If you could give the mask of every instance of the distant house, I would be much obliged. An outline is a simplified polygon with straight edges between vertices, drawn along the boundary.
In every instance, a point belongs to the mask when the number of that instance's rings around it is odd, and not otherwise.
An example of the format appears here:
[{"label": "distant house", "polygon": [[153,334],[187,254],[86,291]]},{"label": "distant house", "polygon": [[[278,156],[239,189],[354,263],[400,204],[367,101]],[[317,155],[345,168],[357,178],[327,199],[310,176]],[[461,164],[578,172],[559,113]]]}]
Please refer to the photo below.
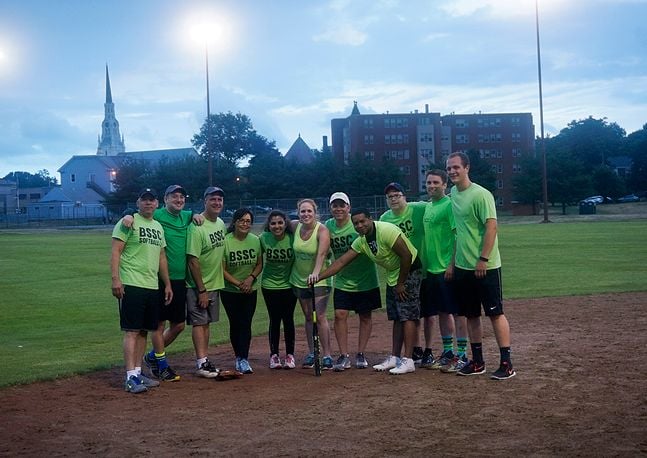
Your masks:
[{"label": "distant house", "polygon": [[163,159],[177,159],[198,154],[193,147],[172,149],[126,152],[124,139],[119,130],[119,123],[116,118],[107,65],[106,67],[106,100],[104,106],[105,113],[101,128],[96,155],[74,155],[57,170],[61,176],[60,186],[52,189],[38,201],[27,205],[27,212],[29,219],[105,218],[109,216],[103,204],[108,195],[114,191],[114,180],[122,164],[129,159],[143,160],[156,163]]}]

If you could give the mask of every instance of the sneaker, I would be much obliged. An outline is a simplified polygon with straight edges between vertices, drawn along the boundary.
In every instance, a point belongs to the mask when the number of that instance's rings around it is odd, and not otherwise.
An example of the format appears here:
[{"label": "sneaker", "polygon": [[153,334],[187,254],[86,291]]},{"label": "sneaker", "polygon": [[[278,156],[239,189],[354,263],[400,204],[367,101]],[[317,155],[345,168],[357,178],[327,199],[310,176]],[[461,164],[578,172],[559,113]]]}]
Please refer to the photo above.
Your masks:
[{"label": "sneaker", "polygon": [[154,380],[140,373],[139,378],[142,382],[146,388],[152,388],[157,387],[160,385],[160,381]]},{"label": "sneaker", "polygon": [[282,369],[282,365],[279,357],[277,354],[273,354],[270,358],[269,367],[271,369]]},{"label": "sneaker", "polygon": [[498,380],[503,380],[511,378],[515,376],[516,374],[510,362],[505,361],[500,363],[500,367],[496,371],[491,374],[491,379]]},{"label": "sneaker", "polygon": [[254,373],[247,359],[243,358],[241,358],[239,364],[239,368],[240,366],[239,372],[241,372],[244,374],[250,374]]},{"label": "sneaker", "polygon": [[390,355],[381,363],[373,366],[373,369],[377,371],[384,371],[389,370],[396,367],[399,364],[400,358],[397,357],[392,355]]},{"label": "sneaker", "polygon": [[423,357],[420,363],[420,368],[427,368],[427,369],[431,368],[435,361],[435,360],[432,353],[426,353]]},{"label": "sneaker", "polygon": [[310,354],[307,354],[302,365],[303,368],[312,368],[314,365],[314,354],[312,353],[308,353]]},{"label": "sneaker", "polygon": [[180,381],[180,376],[169,366],[167,366],[164,370],[160,371],[159,372],[158,378],[163,381],[168,382]]},{"label": "sneaker", "polygon": [[413,359],[414,363],[418,365],[421,364],[424,354],[422,347],[414,347],[413,352],[412,350],[412,355],[411,359]]},{"label": "sneaker", "polygon": [[414,372],[415,370],[415,365],[413,359],[404,357],[399,360],[398,366],[389,370],[389,373],[393,375],[399,375]]},{"label": "sneaker", "polygon": [[466,365],[457,372],[457,375],[464,376],[478,375],[486,372],[485,362],[477,363],[471,359]]},{"label": "sneaker", "polygon": [[237,357],[236,356],[235,365],[235,371],[240,372],[242,372],[241,365],[241,358]]},{"label": "sneaker", "polygon": [[157,361],[153,356],[151,359],[149,352],[145,353],[143,357],[143,361],[145,364],[149,369],[154,377],[159,378],[159,370],[158,366]]},{"label": "sneaker", "polygon": [[333,370],[337,372],[340,372],[345,370],[351,368],[351,362],[349,356],[350,355],[340,355],[337,360],[335,364],[333,366]]},{"label": "sneaker", "polygon": [[455,356],[444,366],[440,367],[441,372],[446,373],[455,373],[461,370],[468,362],[468,361],[465,355],[461,357]]},{"label": "sneaker", "polygon": [[125,383],[125,391],[136,394],[148,391],[148,388],[144,384],[143,380],[138,376],[133,375],[128,378]]},{"label": "sneaker", "polygon": [[369,364],[366,358],[363,353],[359,352],[356,356],[356,368],[361,369],[367,368]]},{"label": "sneaker", "polygon": [[329,355],[322,357],[322,369],[327,370],[332,370],[333,368],[333,360],[331,356]]},{"label": "sneaker", "polygon": [[446,366],[454,359],[454,355],[452,351],[447,351],[442,354],[440,358],[435,359],[433,362],[429,367],[429,369],[436,370],[438,370],[445,366]]},{"label": "sneaker", "polygon": [[287,354],[284,361],[283,368],[286,369],[294,369],[296,366],[296,362],[294,356],[291,354]]},{"label": "sneaker", "polygon": [[220,374],[220,369],[217,368],[208,360],[203,363],[200,366],[196,371],[196,375],[201,377],[208,378],[215,378]]}]

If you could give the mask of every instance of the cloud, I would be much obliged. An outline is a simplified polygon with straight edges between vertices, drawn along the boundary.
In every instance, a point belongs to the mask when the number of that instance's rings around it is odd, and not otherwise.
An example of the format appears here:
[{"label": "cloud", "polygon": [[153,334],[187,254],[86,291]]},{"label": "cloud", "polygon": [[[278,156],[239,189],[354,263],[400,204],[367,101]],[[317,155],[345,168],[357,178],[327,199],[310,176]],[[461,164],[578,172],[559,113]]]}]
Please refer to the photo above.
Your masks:
[{"label": "cloud", "polygon": [[367,41],[367,34],[355,28],[354,25],[341,23],[342,24],[334,24],[327,30],[319,34],[313,36],[313,41],[318,42],[329,42],[340,45],[361,46]]}]

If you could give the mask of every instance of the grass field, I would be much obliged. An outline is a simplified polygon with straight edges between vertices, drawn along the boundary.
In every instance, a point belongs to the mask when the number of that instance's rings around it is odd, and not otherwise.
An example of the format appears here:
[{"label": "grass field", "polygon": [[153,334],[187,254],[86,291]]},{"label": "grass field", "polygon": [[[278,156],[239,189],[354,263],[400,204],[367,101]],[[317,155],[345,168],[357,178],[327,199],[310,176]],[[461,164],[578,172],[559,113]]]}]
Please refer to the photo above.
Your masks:
[{"label": "grass field", "polygon": [[[29,382],[103,369],[122,363],[121,334],[119,329],[117,303],[110,293],[109,255],[110,251],[110,233],[105,230],[44,230],[21,232],[0,231],[0,359],[3,370],[0,374],[0,386]],[[607,221],[565,222],[557,224],[500,224],[499,240],[503,261],[504,294],[506,298],[557,296],[645,290],[647,277],[645,266],[647,259],[647,220]],[[254,321],[254,334],[267,332],[267,315],[261,294]],[[190,332],[185,331],[169,350],[169,355],[192,350]],[[212,343],[228,341],[227,318],[212,327]],[[295,315],[302,322],[302,314],[298,309]]]}]

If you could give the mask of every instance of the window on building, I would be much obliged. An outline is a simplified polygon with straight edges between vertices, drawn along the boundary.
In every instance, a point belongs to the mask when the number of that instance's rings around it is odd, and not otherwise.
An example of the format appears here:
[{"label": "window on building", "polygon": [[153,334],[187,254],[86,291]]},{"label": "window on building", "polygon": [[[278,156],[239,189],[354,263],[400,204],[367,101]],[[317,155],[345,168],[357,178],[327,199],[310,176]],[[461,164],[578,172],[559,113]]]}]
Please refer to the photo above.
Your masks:
[{"label": "window on building", "polygon": [[400,171],[401,171],[403,175],[408,176],[411,174],[411,170],[409,165],[405,165],[400,167]]},{"label": "window on building", "polygon": [[374,127],[372,118],[366,118],[363,120],[364,126],[364,128],[368,128],[371,129]]},{"label": "window on building", "polygon": [[521,140],[521,134],[519,133],[512,133],[512,142],[515,143],[519,143]]},{"label": "window on building", "polygon": [[73,173],[71,174],[70,175],[70,180],[73,184],[76,181],[76,177],[74,173]]},{"label": "window on building", "polygon": [[456,137],[456,143],[459,144],[465,144],[469,142],[469,135],[467,134],[457,134]]},{"label": "window on building", "polygon": [[518,117],[511,117],[510,120],[511,120],[511,124],[513,127],[517,127],[520,126],[521,119]]},{"label": "window on building", "polygon": [[39,193],[30,193],[29,198],[31,200],[37,200],[41,198],[41,194]]},{"label": "window on building", "polygon": [[513,164],[512,169],[514,174],[515,173],[521,173],[521,166],[518,164]]},{"label": "window on building", "polygon": [[364,135],[364,144],[374,144],[374,137],[371,133],[370,135]]},{"label": "window on building", "polygon": [[503,189],[504,186],[503,181],[504,180],[499,179],[497,181],[496,179],[496,183],[497,189]]},{"label": "window on building", "polygon": [[374,160],[375,155],[374,151],[365,151],[364,154],[364,158],[368,160]]},{"label": "window on building", "polygon": [[521,157],[522,153],[521,149],[519,148],[513,148],[512,151],[512,157]]},{"label": "window on building", "polygon": [[501,174],[503,173],[503,165],[501,164],[493,164],[491,168],[494,173]]},{"label": "window on building", "polygon": [[455,127],[460,128],[465,128],[469,127],[469,123],[467,120],[463,119],[456,119],[455,122]]},{"label": "window on building", "polygon": [[498,196],[496,199],[496,205],[499,206],[503,206],[504,204],[504,198],[502,196]]}]

